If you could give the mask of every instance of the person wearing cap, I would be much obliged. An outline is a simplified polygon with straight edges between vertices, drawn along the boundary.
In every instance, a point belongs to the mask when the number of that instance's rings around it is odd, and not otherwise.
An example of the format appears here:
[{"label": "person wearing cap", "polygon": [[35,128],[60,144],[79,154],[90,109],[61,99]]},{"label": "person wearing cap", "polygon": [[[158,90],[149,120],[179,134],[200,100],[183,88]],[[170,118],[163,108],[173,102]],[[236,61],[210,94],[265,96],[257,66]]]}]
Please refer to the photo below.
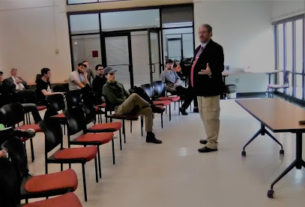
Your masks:
[{"label": "person wearing cap", "polygon": [[69,89],[70,91],[74,90],[78,90],[84,88],[87,84],[88,86],[89,82],[87,78],[87,74],[85,70],[85,65],[83,63],[79,63],[77,68],[78,69],[70,73],[69,80]]},{"label": "person wearing cap", "polygon": [[115,108],[115,112],[120,115],[135,113],[145,116],[145,129],[147,133],[146,140],[147,143],[151,143],[160,144],[163,142],[157,139],[152,131],[153,125],[153,114],[152,110],[151,105],[137,94],[135,93],[129,94],[125,89],[123,85],[115,80],[115,72],[117,71],[110,67],[106,67],[104,71],[105,75],[106,75],[107,81],[103,88],[103,94],[107,101],[111,103]]}]

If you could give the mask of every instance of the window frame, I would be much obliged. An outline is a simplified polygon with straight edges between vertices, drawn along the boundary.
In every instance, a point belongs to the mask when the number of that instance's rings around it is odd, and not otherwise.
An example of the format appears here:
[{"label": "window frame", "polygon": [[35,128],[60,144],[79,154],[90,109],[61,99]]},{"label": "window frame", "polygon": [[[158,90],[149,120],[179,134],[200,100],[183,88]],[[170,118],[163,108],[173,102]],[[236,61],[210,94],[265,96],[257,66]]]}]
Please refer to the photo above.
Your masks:
[{"label": "window frame", "polygon": [[[304,101],[305,99],[305,44],[304,46],[305,40],[305,15],[302,14],[297,16],[281,20],[278,21],[273,23],[274,29],[274,43],[275,65],[275,69],[278,70],[282,70],[287,71],[287,40],[286,27],[287,23],[291,22],[292,24],[292,55],[292,68],[293,69],[289,70],[291,73],[291,81],[290,85],[292,88],[291,94],[286,94],[286,90],[283,91],[283,94],[291,96],[296,99]],[[302,30],[303,34],[302,35],[303,39],[302,40],[302,72],[297,72],[296,63],[297,51],[296,47],[297,43],[296,36],[296,23],[298,20],[302,20]],[[297,96],[296,92],[297,78],[297,77],[302,76],[302,88],[301,99]],[[282,26],[283,32],[283,39],[281,40],[279,39],[278,32],[278,26],[283,23],[283,28]],[[283,60],[279,60],[280,55],[279,52],[279,44],[278,46],[279,41],[282,41],[283,45],[283,55],[282,53]],[[279,68],[279,61],[283,61],[283,68]],[[278,83],[279,83],[278,77],[277,76],[275,80],[277,84]]]}]

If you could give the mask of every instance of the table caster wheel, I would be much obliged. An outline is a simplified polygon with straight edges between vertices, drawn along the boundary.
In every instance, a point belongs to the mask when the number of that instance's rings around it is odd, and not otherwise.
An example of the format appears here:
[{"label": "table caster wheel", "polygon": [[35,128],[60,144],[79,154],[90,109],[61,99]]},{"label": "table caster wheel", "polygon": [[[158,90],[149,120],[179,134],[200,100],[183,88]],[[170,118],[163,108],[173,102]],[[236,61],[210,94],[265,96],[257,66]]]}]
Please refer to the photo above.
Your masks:
[{"label": "table caster wheel", "polygon": [[241,155],[244,157],[246,156],[246,151],[242,151]]},{"label": "table caster wheel", "polygon": [[280,151],[281,156],[282,155],[284,155],[284,150],[282,148]]},{"label": "table caster wheel", "polygon": [[274,192],[274,190],[268,190],[267,196],[269,197],[267,198],[273,198]]}]

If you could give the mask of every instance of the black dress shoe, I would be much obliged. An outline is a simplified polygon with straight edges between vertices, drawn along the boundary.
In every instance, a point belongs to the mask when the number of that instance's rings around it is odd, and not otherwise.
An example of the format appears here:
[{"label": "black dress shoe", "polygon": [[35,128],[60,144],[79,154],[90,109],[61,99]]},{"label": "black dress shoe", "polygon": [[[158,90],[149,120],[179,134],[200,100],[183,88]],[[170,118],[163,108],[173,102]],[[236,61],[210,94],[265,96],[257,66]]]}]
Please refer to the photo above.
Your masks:
[{"label": "black dress shoe", "polygon": [[185,115],[189,115],[188,114],[185,109],[181,107],[180,109],[179,107],[179,110],[181,114],[187,116]]},{"label": "black dress shoe", "polygon": [[194,113],[199,113],[199,111],[198,107],[195,107],[193,110]]},{"label": "black dress shoe", "polygon": [[217,149],[213,149],[206,147],[204,147],[197,150],[201,153],[205,153],[217,151]]},{"label": "black dress shoe", "polygon": [[201,142],[200,143],[205,145],[206,143],[207,145],[207,140],[203,139],[199,141]]},{"label": "black dress shoe", "polygon": [[148,143],[161,144],[162,142],[162,141],[157,139],[154,134],[155,133],[149,132],[147,132],[146,141]]}]

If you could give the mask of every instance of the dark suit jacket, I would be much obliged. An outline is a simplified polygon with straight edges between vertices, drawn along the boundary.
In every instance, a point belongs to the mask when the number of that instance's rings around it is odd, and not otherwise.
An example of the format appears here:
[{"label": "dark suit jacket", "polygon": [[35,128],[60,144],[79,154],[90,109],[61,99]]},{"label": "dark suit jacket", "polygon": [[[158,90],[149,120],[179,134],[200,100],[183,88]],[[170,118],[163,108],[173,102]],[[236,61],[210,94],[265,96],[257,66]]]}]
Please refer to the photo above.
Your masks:
[{"label": "dark suit jacket", "polygon": [[[16,92],[16,85],[15,85],[12,77],[10,77],[3,80],[3,85],[4,89],[10,92],[14,92],[12,93]],[[27,83],[21,78],[20,77],[18,78],[22,80],[22,84],[23,84],[26,90],[28,87]]]},{"label": "dark suit jacket", "polygon": [[[194,69],[194,91],[195,95],[200,96],[216,96],[221,94],[224,89],[224,84],[222,80],[222,73],[224,69],[224,55],[222,46],[221,46],[212,40],[211,39],[200,56]],[[210,77],[207,75],[201,75],[197,74],[203,69],[205,69],[208,62],[212,72],[212,74]],[[200,46],[195,49],[195,56],[200,48]]]}]

